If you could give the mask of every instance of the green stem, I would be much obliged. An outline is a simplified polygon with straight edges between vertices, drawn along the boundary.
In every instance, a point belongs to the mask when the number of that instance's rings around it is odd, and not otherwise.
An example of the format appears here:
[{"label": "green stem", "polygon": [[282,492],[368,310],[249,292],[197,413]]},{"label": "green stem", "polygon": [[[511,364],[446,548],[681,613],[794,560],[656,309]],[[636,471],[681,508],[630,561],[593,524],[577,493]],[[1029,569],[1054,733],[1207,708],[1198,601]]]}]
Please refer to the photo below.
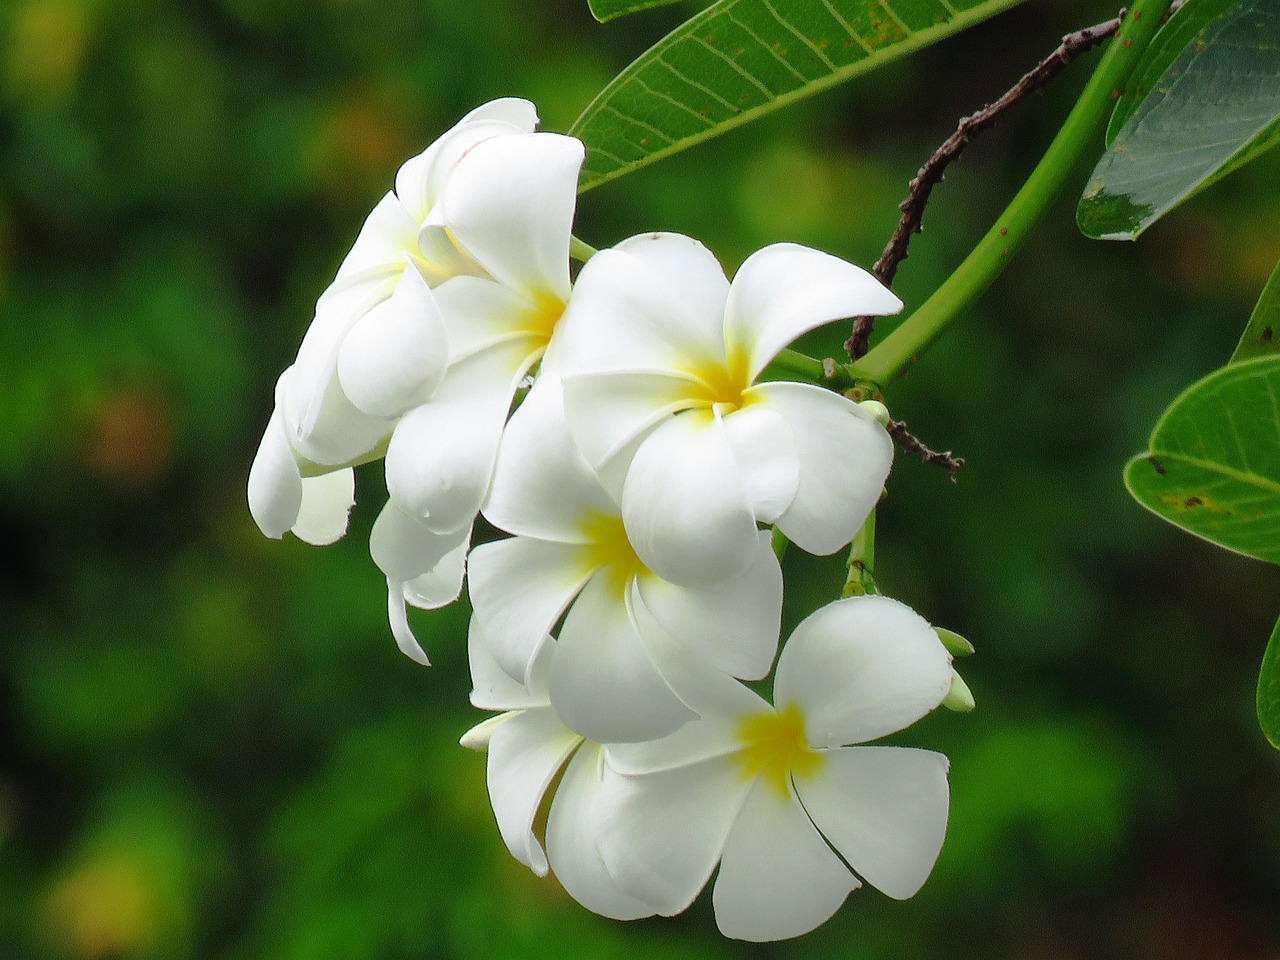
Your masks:
[{"label": "green stem", "polygon": [[852,365],[854,375],[883,385],[907,369],[946,327],[964,312],[994,281],[1048,207],[1087,148],[1095,144],[1095,137],[1135,64],[1155,34],[1172,0],[1144,0],[1126,17],[1115,38],[1111,40],[1097,68],[1044,156],[996,223],[965,260],[932,296],[872,351]]},{"label": "green stem", "polygon": [[874,580],[875,526],[875,511],[873,510],[851,543],[849,557],[847,562],[848,572],[841,596],[845,598],[853,596],[874,595],[878,593]]},{"label": "green stem", "polygon": [[570,242],[570,257],[584,263],[592,257],[598,251],[586,243],[576,236],[571,235]]}]

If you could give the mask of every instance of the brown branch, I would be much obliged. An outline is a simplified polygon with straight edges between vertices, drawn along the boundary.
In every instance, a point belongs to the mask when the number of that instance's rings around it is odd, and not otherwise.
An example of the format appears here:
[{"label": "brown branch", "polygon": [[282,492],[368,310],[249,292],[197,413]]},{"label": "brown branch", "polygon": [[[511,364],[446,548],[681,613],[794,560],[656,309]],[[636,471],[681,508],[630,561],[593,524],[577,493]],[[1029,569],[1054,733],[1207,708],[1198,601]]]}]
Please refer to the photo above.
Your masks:
[{"label": "brown branch", "polygon": [[[890,286],[902,261],[907,258],[910,238],[922,230],[922,217],[933,188],[942,180],[946,169],[975,137],[993,125],[1005,111],[1031,94],[1042,89],[1082,53],[1098,45],[1116,33],[1125,15],[1122,11],[1116,18],[1065,36],[1058,48],[1024,76],[1000,98],[977,112],[961,120],[956,131],[934,152],[910,182],[910,194],[899,206],[902,216],[891,239],[873,268],[873,272],[883,284]],[[875,317],[863,316],[855,321],[852,334],[845,346],[850,358],[855,361],[867,354]]]},{"label": "brown branch", "polygon": [[950,451],[941,452],[933,451],[908,431],[906,425],[903,421],[890,420],[886,426],[887,431],[898,446],[906,452],[918,456],[923,463],[938,465],[945,471],[954,484],[959,470],[964,464],[964,459],[953,455]]}]

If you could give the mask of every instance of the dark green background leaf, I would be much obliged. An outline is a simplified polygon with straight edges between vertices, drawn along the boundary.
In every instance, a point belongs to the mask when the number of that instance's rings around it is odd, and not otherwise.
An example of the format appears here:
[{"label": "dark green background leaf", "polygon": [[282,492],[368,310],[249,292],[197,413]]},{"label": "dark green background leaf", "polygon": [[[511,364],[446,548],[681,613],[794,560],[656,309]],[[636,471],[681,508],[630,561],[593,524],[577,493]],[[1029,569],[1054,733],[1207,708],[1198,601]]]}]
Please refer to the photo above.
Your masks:
[{"label": "dark green background leaf", "polygon": [[1165,413],[1152,432],[1149,452],[1132,460],[1126,468],[1125,482],[1136,499],[1153,512],[1187,531],[1225,548],[1280,564],[1280,357],[1261,357],[1218,370],[1188,389]]},{"label": "dark green background leaf", "polygon": [[1232,364],[1261,356],[1280,356],[1280,263],[1278,263],[1266,285],[1252,314],[1245,331],[1230,360]]},{"label": "dark green background leaf", "polygon": [[592,15],[601,23],[614,19],[618,17],[656,7],[670,5],[678,0],[588,0]]},{"label": "dark green background leaf", "polygon": [[1278,623],[1270,639],[1262,662],[1257,691],[1257,711],[1260,724],[1264,733],[1272,744],[1280,750],[1280,623]]},{"label": "dark green background leaf", "polygon": [[964,29],[1022,1],[1016,0],[795,0],[721,0],[654,45],[607,86],[576,121],[570,132],[583,140],[589,149],[581,181],[584,190],[755,119],[785,104],[831,86]]},{"label": "dark green background leaf", "polygon": [[1187,197],[1280,141],[1280,6],[1273,0],[1191,0],[1159,34],[1138,68],[1128,93],[1119,101],[1108,136],[1109,146],[1096,167],[1076,213],[1083,233],[1097,239],[1132,239]]}]

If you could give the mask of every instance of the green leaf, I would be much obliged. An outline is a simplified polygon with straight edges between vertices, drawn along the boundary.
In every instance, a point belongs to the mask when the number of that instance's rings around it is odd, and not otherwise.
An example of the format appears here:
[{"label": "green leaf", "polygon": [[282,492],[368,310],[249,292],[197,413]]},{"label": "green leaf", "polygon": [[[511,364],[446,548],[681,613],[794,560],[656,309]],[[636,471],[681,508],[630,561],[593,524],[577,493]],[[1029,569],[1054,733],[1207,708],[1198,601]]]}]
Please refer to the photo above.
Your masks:
[{"label": "green leaf", "polygon": [[1264,289],[1242,336],[1229,362],[1233,364],[1256,357],[1280,355],[1280,263],[1278,263]]},{"label": "green leaf", "polygon": [[603,23],[618,17],[656,7],[670,5],[678,0],[588,0],[590,11],[597,21]]},{"label": "green leaf", "polygon": [[1126,92],[1117,105],[1108,134],[1108,148],[1097,165],[1076,212],[1079,226],[1086,235],[1100,239],[1132,239],[1186,198],[1280,142],[1280,6],[1273,0],[1190,0],[1162,30],[1144,56]]},{"label": "green leaf", "polygon": [[1278,622],[1265,651],[1259,676],[1256,701],[1259,723],[1264,733],[1273,746],[1280,749],[1280,624]]},{"label": "green leaf", "polygon": [[796,100],[832,86],[958,32],[1023,1],[1015,0],[721,0],[681,26],[632,63],[596,97],[569,131],[589,148],[580,186],[585,190],[741,125]]},{"label": "green leaf", "polygon": [[1125,470],[1125,484],[1141,504],[1168,521],[1197,536],[1233,551],[1280,564],[1280,355],[1253,359],[1220,369],[1186,390],[1170,407],[1156,425],[1149,443],[1150,451],[1130,461]]}]

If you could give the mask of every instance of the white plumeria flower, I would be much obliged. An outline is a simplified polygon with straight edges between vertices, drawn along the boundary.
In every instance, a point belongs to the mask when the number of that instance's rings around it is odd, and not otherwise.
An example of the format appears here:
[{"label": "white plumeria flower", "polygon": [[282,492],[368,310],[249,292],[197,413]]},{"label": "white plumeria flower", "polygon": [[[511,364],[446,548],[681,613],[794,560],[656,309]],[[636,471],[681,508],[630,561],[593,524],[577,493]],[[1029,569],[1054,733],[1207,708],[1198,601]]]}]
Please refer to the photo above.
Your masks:
[{"label": "white plumeria flower", "polygon": [[471,257],[454,245],[439,215],[439,199],[457,161],[477,144],[491,138],[532,133],[538,119],[532,103],[504,98],[479,107],[398,171],[395,190],[382,199],[366,221],[331,286],[322,294],[296,359],[277,384],[276,407],[251,472],[248,490],[251,512],[264,534],[277,538],[290,529],[309,543],[330,543],[343,535],[355,489],[351,465],[380,456],[399,414],[427,398],[440,382],[448,357],[443,323],[428,287],[455,275],[483,272]]},{"label": "white plumeria flower", "polygon": [[[462,737],[462,746],[487,750],[487,780],[491,802],[501,836],[514,857],[539,876],[545,876],[550,866],[567,892],[591,911],[616,919],[633,919],[652,915],[655,910],[621,891],[606,871],[595,844],[594,826],[603,764],[602,748],[567,729],[550,706],[547,681],[555,645],[543,646],[526,685],[514,682],[497,664],[473,618],[468,644],[473,683],[472,704],[484,710],[505,711],[475,726]],[[533,830],[534,822],[549,787],[563,769],[547,819],[545,851]]]},{"label": "white plumeria flower", "polygon": [[593,256],[579,274],[555,360],[564,379],[567,413],[576,443],[609,488],[619,493],[628,533],[645,565],[672,583],[699,583],[742,572],[749,562],[759,522],[774,523],[795,543],[810,553],[829,554],[851,541],[878,499],[892,460],[892,441],[873,416],[839,394],[807,384],[755,381],[777,354],[802,333],[841,317],[897,312],[902,303],[869,273],[835,257],[793,244],[770,245],[747,258],[730,285],[716,259],[698,242],[676,234],[638,236]]},{"label": "white plumeria flower", "polygon": [[666,916],[685,910],[719,865],[713,898],[718,927],[726,936],[759,942],[804,934],[829,918],[862,879],[894,898],[912,897],[930,873],[943,841],[949,806],[946,757],[929,751],[907,748],[852,746],[901,730],[941,704],[951,684],[951,658],[928,623],[902,604],[881,596],[837,600],[800,623],[779,658],[774,689],[776,709],[746,688],[710,675],[694,702],[702,717],[659,742],[609,747],[596,836],[607,869],[622,890]]},{"label": "white plumeria flower", "polygon": [[548,690],[557,713],[569,727],[600,743],[645,740],[667,734],[696,716],[680,700],[679,667],[669,654],[672,640],[722,671],[753,680],[767,674],[776,653],[782,598],[782,575],[767,532],[757,534],[750,550],[750,563],[743,574],[708,586],[684,587],[665,582],[645,567],[628,541],[618,506],[601,485],[574,446],[564,416],[560,383],[544,372],[506,428],[485,516],[496,526],[517,536],[476,547],[468,559],[470,592],[475,614],[501,667],[517,680],[526,680],[549,633],[563,616]]}]

